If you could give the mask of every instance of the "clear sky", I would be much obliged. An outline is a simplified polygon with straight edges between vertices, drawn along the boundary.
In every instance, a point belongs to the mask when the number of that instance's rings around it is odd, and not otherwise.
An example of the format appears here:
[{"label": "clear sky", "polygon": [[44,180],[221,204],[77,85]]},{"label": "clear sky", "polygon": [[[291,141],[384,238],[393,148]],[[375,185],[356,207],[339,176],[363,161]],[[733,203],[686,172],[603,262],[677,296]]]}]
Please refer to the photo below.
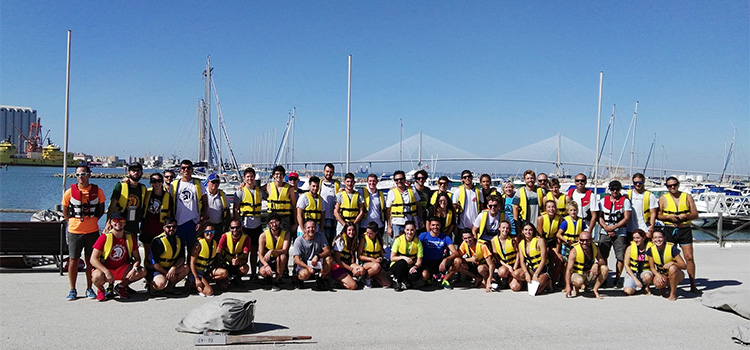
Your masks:
[{"label": "clear sky", "polygon": [[736,170],[750,174],[750,14],[748,1],[624,1],[620,2],[496,1],[249,1],[196,2],[182,1],[27,1],[3,0],[0,4],[0,104],[35,108],[55,143],[63,143],[66,47],[67,29],[73,30],[70,105],[70,151],[99,155],[131,155],[160,154],[196,158],[196,105],[204,90],[202,72],[209,54],[222,107],[238,162],[251,162],[259,138],[275,129],[280,136],[292,107],[297,106],[296,160],[323,161],[345,159],[348,54],[353,55],[352,112],[352,160],[356,160],[399,141],[399,119],[403,119],[405,137],[423,132],[481,156],[493,157],[560,133],[590,148],[595,149],[599,72],[603,70],[602,135],[616,103],[615,153],[619,155],[637,100],[640,104],[635,164],[642,167],[655,134],[658,163],[663,146],[665,168],[721,171],[734,126],[737,130]]}]

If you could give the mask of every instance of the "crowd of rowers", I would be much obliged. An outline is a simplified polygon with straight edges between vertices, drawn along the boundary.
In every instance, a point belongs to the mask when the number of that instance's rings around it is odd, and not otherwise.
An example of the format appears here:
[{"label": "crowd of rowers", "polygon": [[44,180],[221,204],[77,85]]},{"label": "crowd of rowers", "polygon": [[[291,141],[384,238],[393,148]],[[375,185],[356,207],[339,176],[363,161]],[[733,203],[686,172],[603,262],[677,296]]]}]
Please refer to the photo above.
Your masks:
[{"label": "crowd of rowers", "polygon": [[[333,178],[335,168],[331,163],[324,166],[323,178],[309,177],[309,191],[298,190],[299,175],[278,166],[273,169],[273,181],[258,187],[254,168],[244,169],[243,181],[230,203],[219,186],[220,179],[212,173],[204,183],[192,177],[192,162],[183,160],[178,179],[172,171],[151,174],[149,189],[140,183],[142,168],[138,163],[129,166],[127,178],[115,185],[106,214],[105,234],[91,228],[105,212],[103,192],[88,182],[90,171],[85,165],[76,169],[77,182],[64,194],[63,205],[68,224],[70,300],[76,299],[76,269],[82,250],[86,255],[87,297],[105,300],[116,295],[125,299],[133,291],[128,285],[144,277],[151,294],[178,293],[177,284],[187,278],[186,287],[203,296],[213,296],[215,288],[226,291],[232,283],[243,285],[243,275],[273,290],[281,290],[282,277],[290,277],[295,288],[314,278],[316,289],[385,287],[400,291],[412,288],[451,288],[459,276],[466,276],[472,286],[489,292],[506,288],[515,291],[527,289],[536,294],[562,289],[569,298],[589,289],[600,299],[599,287],[606,286],[610,268],[606,263],[613,249],[616,260],[611,286],[618,286],[629,296],[641,290],[649,294],[652,285],[671,300],[676,300],[678,284],[684,279],[683,269],[688,271],[692,292],[697,293],[690,221],[698,216],[692,197],[679,191],[679,181],[671,176],[666,183],[669,192],[658,198],[644,188],[644,174],[634,174],[631,189],[623,194],[620,181],[611,181],[603,200],[587,188],[585,174],[575,176],[575,187],[561,194],[559,181],[528,169],[524,174],[525,186],[517,189],[508,181],[499,189],[490,187],[491,177],[483,173],[477,187],[469,170],[462,171],[460,185],[450,190],[448,177],[439,177],[437,191],[425,186],[428,176],[425,170],[416,171],[413,184],[407,184],[405,172],[398,170],[392,176],[395,186],[385,193],[377,188],[378,176],[368,175],[366,188],[355,189],[355,176],[347,172],[342,182]],[[266,225],[261,220],[263,199],[268,203]],[[136,238],[142,243],[146,257],[141,259]]]}]

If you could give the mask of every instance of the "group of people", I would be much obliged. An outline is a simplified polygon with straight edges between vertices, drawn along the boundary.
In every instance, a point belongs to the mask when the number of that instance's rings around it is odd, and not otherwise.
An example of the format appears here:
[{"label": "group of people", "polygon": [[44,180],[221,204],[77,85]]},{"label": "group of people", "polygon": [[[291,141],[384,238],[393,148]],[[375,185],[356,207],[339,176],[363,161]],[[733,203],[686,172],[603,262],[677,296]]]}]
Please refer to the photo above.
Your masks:
[{"label": "group of people", "polygon": [[[469,170],[461,172],[461,185],[449,190],[450,179],[439,177],[436,191],[426,186],[427,171],[416,171],[412,185],[406,183],[406,174],[398,169],[392,176],[395,186],[385,193],[377,187],[378,176],[368,175],[366,188],[355,189],[355,175],[346,173],[342,183],[334,179],[334,164],[325,164],[323,178],[313,176],[308,179],[309,191],[303,192],[297,186],[300,176],[279,166],[273,168],[273,181],[257,187],[254,168],[244,169],[243,181],[230,202],[219,186],[221,180],[212,173],[204,183],[193,177],[193,164],[187,159],[180,163],[180,177],[170,170],[149,176],[150,188],[140,183],[143,172],[141,164],[130,164],[127,177],[115,185],[108,207],[101,189],[89,182],[91,171],[87,166],[76,167],[77,182],[63,194],[63,211],[68,223],[70,301],[77,298],[76,284],[78,261],[83,250],[86,261],[86,297],[102,301],[115,296],[126,299],[133,291],[128,285],[145,277],[149,293],[178,293],[175,287],[181,281],[200,295],[213,296],[215,287],[225,291],[233,283],[243,285],[243,275],[279,291],[283,277],[291,275],[294,287],[314,278],[316,288],[326,290],[339,286],[347,289],[370,288],[375,284],[398,291],[429,285],[450,289],[458,276],[464,275],[476,288],[521,290],[525,287],[536,294],[559,288],[570,298],[590,287],[597,298],[610,273],[606,262],[612,249],[617,261],[612,285],[620,285],[628,296],[641,289],[650,294],[651,284],[675,300],[677,284],[681,282],[687,268],[692,291],[697,293],[690,221],[698,216],[692,197],[679,191],[679,181],[671,176],[666,183],[669,192],[658,198],[644,188],[644,175],[634,174],[631,189],[622,194],[622,184],[616,180],[609,183],[609,193],[601,200],[587,187],[585,174],[575,176],[575,188],[561,194],[559,180],[528,170],[524,173],[524,186],[517,189],[508,181],[500,189],[492,188],[490,175],[482,174],[477,187]],[[105,234],[99,235],[98,219],[106,214]],[[267,203],[266,226],[262,226],[262,201]],[[594,243],[594,226],[599,225],[599,239]],[[140,257],[137,239],[144,246],[144,258]],[[666,225],[657,228],[657,218]]]}]

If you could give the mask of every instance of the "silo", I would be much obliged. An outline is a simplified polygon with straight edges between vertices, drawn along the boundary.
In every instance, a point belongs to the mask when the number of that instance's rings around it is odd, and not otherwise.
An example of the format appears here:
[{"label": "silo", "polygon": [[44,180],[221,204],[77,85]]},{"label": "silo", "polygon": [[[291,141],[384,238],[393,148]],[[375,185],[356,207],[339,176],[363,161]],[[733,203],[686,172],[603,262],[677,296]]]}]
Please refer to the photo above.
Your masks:
[{"label": "silo", "polygon": [[6,128],[7,112],[7,108],[3,106],[0,106],[0,140],[5,140],[6,137],[8,137],[8,132],[6,131],[7,127]]},{"label": "silo", "polygon": [[18,136],[23,133],[24,135],[28,133],[28,130],[24,131],[22,128],[23,124],[23,109],[17,108],[14,111],[14,129],[15,133],[14,135],[17,148],[19,149],[23,148],[24,144],[23,139]]},{"label": "silo", "polygon": [[24,135],[29,138],[29,131],[32,120],[34,117],[32,114],[32,110],[30,109],[24,109],[23,112],[22,117],[22,121],[19,127]]}]

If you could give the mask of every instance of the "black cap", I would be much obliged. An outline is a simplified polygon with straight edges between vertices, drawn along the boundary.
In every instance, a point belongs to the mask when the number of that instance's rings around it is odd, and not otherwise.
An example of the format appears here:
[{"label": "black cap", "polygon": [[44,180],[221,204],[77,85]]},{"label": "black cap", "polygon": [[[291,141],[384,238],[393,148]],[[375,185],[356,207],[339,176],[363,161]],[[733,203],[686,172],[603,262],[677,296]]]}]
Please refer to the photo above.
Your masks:
[{"label": "black cap", "polygon": [[121,219],[125,220],[125,218],[122,214],[121,212],[117,211],[110,215],[110,220]]},{"label": "black cap", "polygon": [[130,171],[137,170],[143,170],[143,166],[138,162],[133,162],[135,163],[131,163],[128,167],[129,172]]}]

